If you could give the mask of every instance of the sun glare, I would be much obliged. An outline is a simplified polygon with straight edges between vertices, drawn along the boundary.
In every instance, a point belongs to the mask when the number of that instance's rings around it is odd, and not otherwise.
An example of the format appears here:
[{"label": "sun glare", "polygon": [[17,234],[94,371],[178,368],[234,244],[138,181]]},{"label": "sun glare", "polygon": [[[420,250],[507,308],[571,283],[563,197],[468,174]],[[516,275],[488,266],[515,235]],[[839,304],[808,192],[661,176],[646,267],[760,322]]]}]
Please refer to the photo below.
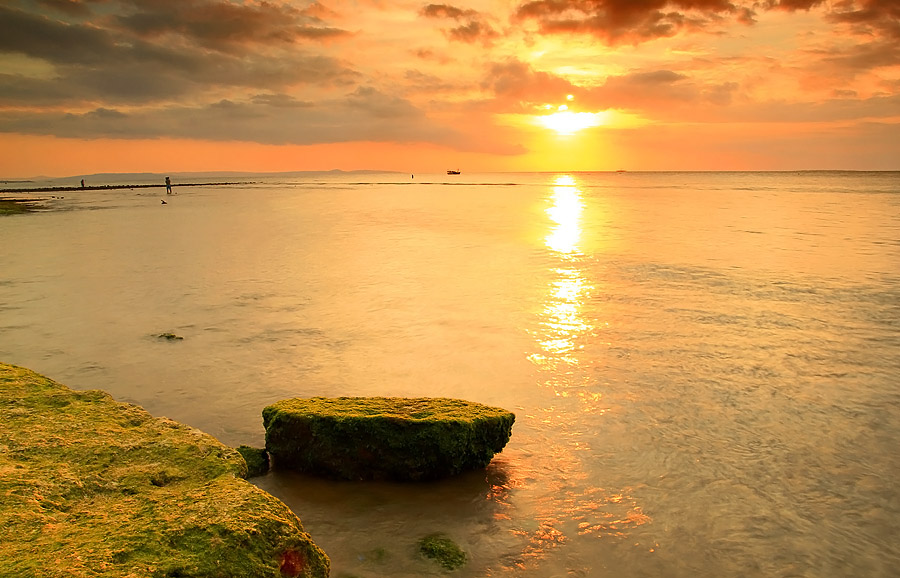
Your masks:
[{"label": "sun glare", "polygon": [[552,130],[561,135],[570,135],[587,128],[598,126],[604,124],[605,116],[604,112],[593,113],[585,112],[575,112],[569,111],[565,105],[560,107],[558,112],[551,114],[537,117],[537,122],[542,126]]},{"label": "sun glare", "polygon": [[578,250],[578,243],[581,233],[580,219],[583,208],[580,191],[576,186],[574,178],[569,175],[561,175],[556,179],[553,189],[553,205],[546,210],[548,217],[557,224],[545,240],[547,246],[558,253],[567,254],[575,254]]}]

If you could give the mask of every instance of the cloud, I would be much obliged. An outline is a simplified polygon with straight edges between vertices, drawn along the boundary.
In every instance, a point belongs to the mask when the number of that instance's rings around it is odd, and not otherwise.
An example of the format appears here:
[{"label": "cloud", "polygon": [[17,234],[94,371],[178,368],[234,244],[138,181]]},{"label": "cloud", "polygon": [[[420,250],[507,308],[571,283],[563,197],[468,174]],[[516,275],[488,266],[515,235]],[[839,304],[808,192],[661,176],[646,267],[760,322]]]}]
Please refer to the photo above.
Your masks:
[{"label": "cloud", "polygon": [[[555,106],[565,103],[573,111],[580,110],[594,112],[612,108],[656,117],[662,110],[667,116],[683,109],[696,108],[696,104],[703,103],[721,106],[729,105],[740,86],[735,82],[701,83],[680,72],[665,69],[636,71],[625,74],[608,76],[602,84],[588,87],[576,85],[563,77],[534,69],[526,63],[516,60],[492,64],[485,73],[482,87],[494,94],[494,98],[487,106],[492,110],[530,114],[543,112],[547,105]],[[574,98],[570,101],[566,98],[570,95]]]},{"label": "cloud", "polygon": [[836,25],[853,25],[856,29],[856,34],[874,36],[881,38],[900,39],[900,4],[895,0],[840,0],[833,2],[822,0],[767,0],[763,2],[719,0],[646,0],[639,2],[631,0],[532,0],[518,5],[514,17],[521,22],[534,21],[542,34],[587,34],[598,38],[610,45],[635,44],[672,36],[684,31],[704,30],[732,19],[742,24],[751,25],[756,23],[756,10],[789,12],[823,10],[826,20]]},{"label": "cloud", "polygon": [[765,4],[766,9],[792,12],[802,10],[808,11],[819,6],[827,6],[826,19],[834,24],[847,24],[855,27],[855,32],[860,35],[874,35],[896,39],[900,37],[900,4],[895,0],[839,0],[833,3],[822,0],[768,0]]},{"label": "cloud", "polygon": [[37,0],[37,4],[65,14],[77,16],[85,15],[89,14],[90,10],[87,5],[79,0]]},{"label": "cloud", "polygon": [[821,6],[825,8],[824,19],[836,27],[843,27],[846,32],[857,39],[853,44],[841,43],[836,37],[833,48],[823,53],[823,63],[840,72],[856,73],[900,64],[900,3],[895,0],[841,0],[832,3],[821,0],[771,0],[765,4],[768,9],[786,11],[810,10]]},{"label": "cloud", "polygon": [[88,65],[108,60],[108,53],[117,49],[113,36],[107,31],[92,27],[69,24],[43,16],[0,5],[0,52],[18,53],[60,64],[75,63]]},{"label": "cloud", "polygon": [[562,77],[545,72],[535,70],[529,65],[516,59],[510,59],[504,62],[490,64],[482,82],[482,88],[494,94],[498,110],[510,112],[529,112],[536,106],[560,101],[573,92],[584,91]]},{"label": "cloud", "polygon": [[0,112],[0,131],[52,135],[60,137],[101,138],[154,138],[165,137],[203,139],[220,141],[237,140],[270,144],[306,144],[357,141],[442,142],[459,138],[454,132],[429,121],[423,111],[403,99],[385,94],[373,88],[362,87],[338,99],[316,103],[300,101],[289,95],[272,93],[258,94],[244,100],[222,99],[212,103],[193,106],[176,105],[127,111],[100,107],[85,113],[35,112]]},{"label": "cloud", "polygon": [[826,0],[767,0],[762,4],[766,9],[771,10],[795,11],[804,10],[808,11],[815,7],[824,4]]},{"label": "cloud", "polygon": [[659,38],[670,37],[686,29],[702,29],[719,22],[726,16],[734,15],[737,20],[744,23],[753,22],[753,13],[751,9],[739,6],[726,0],[646,0],[639,2],[632,0],[533,0],[518,6],[514,17],[520,21],[533,21],[537,23],[539,32],[546,34],[558,34],[577,33],[593,35],[610,45],[630,43],[635,44]]},{"label": "cloud", "polygon": [[[291,41],[305,34],[306,28],[295,26],[301,15],[296,15],[289,34],[283,23],[276,22],[274,17],[295,14],[286,8],[275,10],[266,3],[259,4],[258,10],[274,10],[261,17],[239,25],[229,21],[212,23],[202,34],[199,26],[200,8],[209,8],[214,2],[174,2],[178,6],[172,14],[182,14],[192,6],[191,24],[181,29],[174,25],[164,37],[145,30],[137,36],[132,29],[122,30],[119,16],[110,21],[96,19],[104,28],[90,20],[61,20],[0,5],[0,53],[14,53],[42,60],[54,66],[56,75],[53,86],[47,80],[8,75],[9,86],[0,87],[0,97],[9,105],[14,105],[13,98],[16,94],[40,101],[66,103],[77,106],[86,101],[117,103],[144,103],[201,94],[217,87],[240,87],[254,89],[262,85],[274,89],[307,84],[347,84],[358,75],[333,58],[311,53],[294,45]],[[170,3],[161,1],[148,4],[159,10]],[[271,45],[254,46],[268,38],[278,38]],[[257,13],[236,12],[240,17]],[[26,106],[30,103],[23,100],[19,105]]]},{"label": "cloud", "polygon": [[447,4],[430,4],[423,7],[420,14],[427,18],[449,20],[454,20],[458,25],[445,31],[446,34],[450,39],[468,43],[480,42],[484,44],[489,44],[500,35],[488,22],[486,17],[478,11],[470,9],[461,9]]},{"label": "cloud", "polygon": [[159,0],[155,1],[132,1],[129,13],[114,16],[112,22],[114,27],[142,38],[156,38],[167,35],[175,35],[198,47],[222,51],[230,51],[248,44],[272,45],[281,43],[288,44],[307,39],[324,39],[347,34],[344,30],[320,25],[321,21],[318,17],[309,15],[322,13],[317,5],[309,12],[302,11],[288,4],[279,4],[267,2],[240,4],[215,0],[190,0],[184,1]]}]

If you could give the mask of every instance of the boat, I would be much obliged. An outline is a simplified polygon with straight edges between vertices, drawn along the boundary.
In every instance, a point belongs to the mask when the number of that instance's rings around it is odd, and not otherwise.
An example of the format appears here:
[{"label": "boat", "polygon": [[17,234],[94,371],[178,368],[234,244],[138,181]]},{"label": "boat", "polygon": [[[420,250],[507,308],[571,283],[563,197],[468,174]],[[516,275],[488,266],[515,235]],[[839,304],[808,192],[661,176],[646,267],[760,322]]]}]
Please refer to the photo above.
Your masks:
[{"label": "boat", "polygon": [[461,171],[457,170],[447,170],[447,175],[459,175]]}]

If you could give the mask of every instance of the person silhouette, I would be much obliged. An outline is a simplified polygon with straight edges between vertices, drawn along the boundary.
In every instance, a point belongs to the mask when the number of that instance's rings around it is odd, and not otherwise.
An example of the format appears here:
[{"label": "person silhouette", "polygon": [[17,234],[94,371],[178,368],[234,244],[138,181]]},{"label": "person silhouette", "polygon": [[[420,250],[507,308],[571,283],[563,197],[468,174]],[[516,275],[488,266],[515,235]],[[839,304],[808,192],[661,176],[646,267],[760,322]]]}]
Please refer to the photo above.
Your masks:
[{"label": "person silhouette", "polygon": [[172,190],[170,178],[168,175],[165,179],[167,194],[172,194]]}]

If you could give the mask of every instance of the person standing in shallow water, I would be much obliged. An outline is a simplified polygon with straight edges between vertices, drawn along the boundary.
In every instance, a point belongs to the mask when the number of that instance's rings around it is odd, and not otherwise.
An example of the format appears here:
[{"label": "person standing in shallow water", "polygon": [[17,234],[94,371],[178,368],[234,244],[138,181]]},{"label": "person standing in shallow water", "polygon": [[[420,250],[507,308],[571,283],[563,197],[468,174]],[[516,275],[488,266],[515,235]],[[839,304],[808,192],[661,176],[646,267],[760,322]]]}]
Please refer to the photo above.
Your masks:
[{"label": "person standing in shallow water", "polygon": [[169,177],[168,175],[165,179],[167,194],[172,194],[171,182]]}]

